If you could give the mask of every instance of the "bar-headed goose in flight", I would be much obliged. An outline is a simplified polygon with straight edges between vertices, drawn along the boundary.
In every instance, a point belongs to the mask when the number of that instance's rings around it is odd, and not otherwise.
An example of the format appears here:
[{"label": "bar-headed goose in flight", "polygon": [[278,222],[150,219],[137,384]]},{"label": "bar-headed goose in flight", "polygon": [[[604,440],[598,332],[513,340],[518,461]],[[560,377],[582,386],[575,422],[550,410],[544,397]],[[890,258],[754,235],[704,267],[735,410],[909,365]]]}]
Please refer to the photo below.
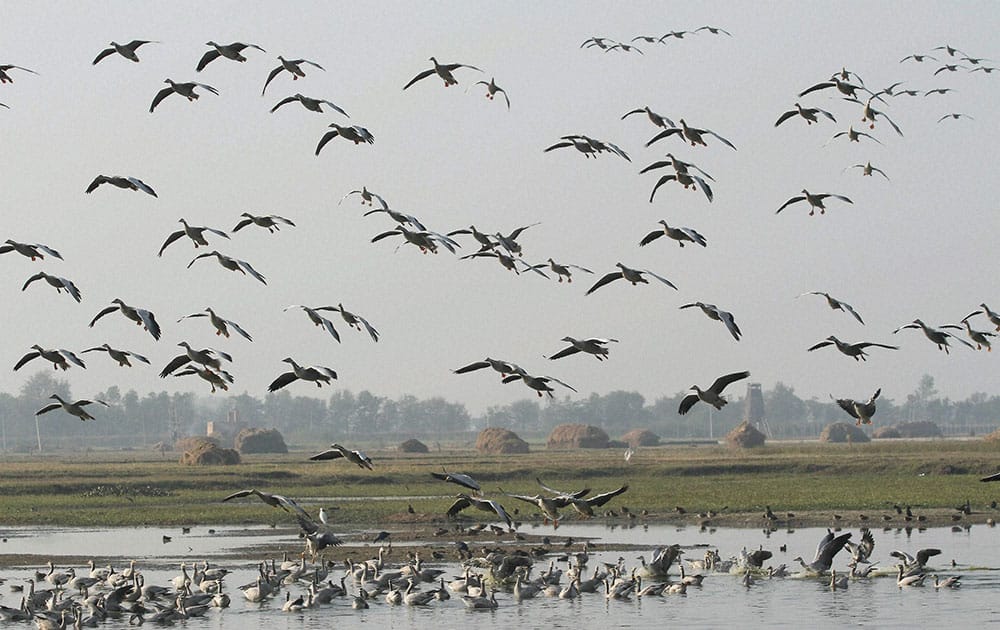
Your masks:
[{"label": "bar-headed goose in flight", "polygon": [[871,176],[875,173],[877,173],[884,177],[887,181],[891,181],[887,174],[882,170],[872,165],[871,165],[870,161],[865,164],[857,164],[848,168],[858,168],[862,169],[862,176]]},{"label": "bar-headed goose in flight", "polygon": [[834,556],[842,550],[853,534],[849,532],[836,537],[832,531],[828,530],[828,532],[821,540],[817,548],[813,561],[807,564],[804,561],[801,556],[793,559],[801,564],[805,570],[816,573],[821,574],[829,570],[832,566]]},{"label": "bar-headed goose in flight", "polygon": [[320,140],[315,150],[315,155],[318,156],[323,147],[334,138],[339,136],[357,145],[363,143],[374,144],[374,138],[370,131],[363,127],[359,126],[342,126],[335,123],[331,123],[328,126],[334,129],[325,133]]},{"label": "bar-headed goose in flight", "polygon": [[12,251],[34,260],[43,260],[46,254],[62,260],[63,258],[59,252],[45,245],[38,243],[31,244],[18,242],[8,238],[0,247],[0,254],[8,253]]},{"label": "bar-headed goose in flight", "polygon": [[554,526],[558,527],[558,523],[560,516],[558,512],[559,504],[556,499],[539,494],[533,495],[522,495],[505,492],[501,487],[500,491],[508,497],[515,498],[520,500],[537,506],[542,513],[543,517],[543,525],[547,523],[548,519],[552,521]]},{"label": "bar-headed goose in flight", "polygon": [[495,513],[508,527],[512,531],[515,529],[514,522],[502,505],[493,500],[473,497],[465,493],[459,493],[456,500],[450,507],[447,512],[447,517],[454,517],[461,511],[471,506],[482,511]]},{"label": "bar-headed goose in flight", "polygon": [[372,327],[366,319],[345,309],[341,303],[338,303],[338,306],[330,309],[331,310],[339,312],[344,321],[352,328],[361,332],[363,326],[365,331],[369,334],[373,341],[377,342],[379,339],[379,334],[377,330]]},{"label": "bar-headed goose in flight", "polygon": [[84,192],[91,193],[103,184],[109,184],[122,189],[144,192],[154,197],[157,197],[156,192],[148,185],[138,178],[123,176],[115,176],[97,175]]},{"label": "bar-headed goose in flight", "polygon": [[567,336],[561,339],[571,345],[548,357],[551,361],[581,352],[592,355],[597,359],[602,361],[608,357],[609,351],[608,344],[619,340],[615,339],[593,338],[577,339]]},{"label": "bar-headed goose in flight", "polygon": [[609,152],[623,158],[627,161],[631,162],[631,158],[621,149],[616,144],[596,139],[583,135],[569,135],[561,137],[562,142],[557,143],[543,150],[543,152],[548,152],[558,148],[572,147],[582,153],[588,158],[592,156],[596,158],[601,152]]},{"label": "bar-headed goose in flight", "polygon": [[178,221],[183,225],[183,229],[175,231],[168,236],[158,252],[158,256],[162,256],[163,252],[168,246],[182,237],[187,236],[193,243],[195,248],[209,245],[203,233],[208,232],[229,239],[229,235],[222,231],[210,227],[189,225],[183,217]]},{"label": "bar-headed goose in flight", "polygon": [[799,103],[795,103],[795,109],[784,112],[777,120],[774,125],[776,127],[791,118],[797,115],[802,117],[806,121],[808,125],[818,122],[817,114],[821,114],[836,123],[834,115],[827,111],[817,108],[803,108]]},{"label": "bar-headed goose in flight", "polygon": [[237,323],[231,320],[223,318],[216,313],[210,306],[203,311],[184,316],[177,320],[179,322],[186,318],[208,317],[211,324],[216,331],[216,336],[230,337],[229,329],[231,328],[249,341],[253,341],[251,335],[241,326]]},{"label": "bar-headed goose in flight", "polygon": [[290,357],[281,360],[292,365],[292,371],[286,372],[278,376],[268,387],[268,392],[274,392],[297,380],[301,380],[315,383],[317,387],[321,387],[323,383],[330,384],[332,380],[338,379],[335,371],[327,367],[319,366],[300,366]]},{"label": "bar-headed goose in flight", "polygon": [[495,79],[491,78],[489,82],[483,81],[477,81],[474,85],[479,85],[481,84],[486,86],[486,98],[493,101],[496,93],[501,93],[505,100],[508,109],[510,109],[510,102],[506,91],[495,83]]},{"label": "bar-headed goose in flight", "polygon": [[728,330],[735,340],[739,341],[742,334],[731,312],[725,311],[714,305],[700,302],[696,302],[682,305],[678,308],[683,309],[697,307],[709,318],[724,323]]},{"label": "bar-headed goose in flight", "polygon": [[810,193],[804,188],[801,195],[794,196],[786,201],[775,213],[779,213],[788,206],[801,201],[806,201],[811,207],[809,214],[810,216],[814,215],[816,209],[819,209],[821,214],[824,214],[826,207],[824,203],[825,199],[832,197],[848,203],[853,204],[851,200],[845,196],[830,193],[816,194]]},{"label": "bar-headed goose in flight", "polygon": [[812,291],[799,294],[796,298],[806,295],[819,295],[825,298],[830,308],[834,310],[839,310],[850,314],[860,323],[864,326],[864,322],[861,317],[851,305],[843,301],[829,295],[828,293],[819,291]]},{"label": "bar-headed goose in flight", "polygon": [[337,307],[330,306],[312,307],[301,305],[291,305],[284,308],[283,311],[287,311],[294,308],[302,309],[308,316],[314,325],[324,328],[333,338],[339,342],[341,341],[339,334],[331,321],[327,318],[322,316],[318,311],[333,311],[338,310]]},{"label": "bar-headed goose in flight", "polygon": [[231,231],[236,232],[243,228],[252,224],[265,229],[272,233],[280,230],[280,225],[283,224],[295,227],[295,223],[288,219],[277,215],[255,215],[245,212],[239,216],[243,217]]},{"label": "bar-headed goose in flight", "polygon": [[269,112],[273,113],[282,106],[289,103],[298,102],[307,110],[318,113],[325,113],[322,108],[324,104],[345,116],[350,117],[345,110],[328,100],[313,98],[297,93],[295,95],[287,97],[278,102]]},{"label": "bar-headed goose in flight", "polygon": [[[426,230],[426,227],[414,216],[393,209],[388,206],[381,197],[370,193],[379,200],[381,207],[371,209],[361,215],[366,217],[378,213],[385,213],[393,220],[402,225],[408,225],[417,230]],[[457,233],[463,233],[461,231],[447,233],[447,237]]]},{"label": "bar-headed goose in flight", "polygon": [[248,60],[241,52],[247,48],[253,48],[263,52],[267,52],[257,44],[236,42],[226,45],[221,45],[213,41],[210,41],[205,44],[213,49],[206,52],[202,57],[198,63],[196,69],[197,72],[202,71],[208,64],[221,56],[228,59],[239,62],[244,62]]},{"label": "bar-headed goose in flight", "polygon": [[928,54],[911,54],[901,59],[899,63],[903,63],[904,62],[911,59],[916,62],[921,63],[928,59],[935,61],[938,61],[938,59]]},{"label": "bar-headed goose in flight", "polygon": [[842,131],[835,134],[828,140],[826,144],[836,139],[836,138],[846,136],[849,142],[853,142],[860,143],[860,138],[863,137],[869,138],[879,144],[883,144],[879,140],[870,134],[863,132],[855,131],[852,126],[846,131]]},{"label": "bar-headed goose in flight", "polygon": [[112,302],[112,305],[105,308],[98,313],[89,323],[89,327],[93,327],[98,320],[106,315],[119,311],[128,319],[141,326],[152,335],[154,339],[158,340],[161,335],[161,329],[152,312],[145,309],[129,306],[119,298],[115,298]]},{"label": "bar-headed goose in flight", "polygon": [[963,113],[949,113],[951,114],[946,114],[939,118],[937,122],[940,123],[948,119],[955,119],[966,118],[974,121],[973,117]]},{"label": "bar-headed goose in flight", "polygon": [[704,136],[709,135],[714,137],[727,146],[735,150],[737,149],[731,142],[713,131],[705,129],[701,129],[688,126],[683,118],[679,119],[681,127],[666,129],[659,133],[646,143],[647,147],[659,140],[670,136],[675,135],[687,141],[693,146],[707,146]]},{"label": "bar-headed goose in flight", "polygon": [[116,53],[128,60],[136,63],[140,61],[136,53],[137,49],[141,46],[148,43],[159,43],[153,40],[133,40],[126,44],[120,44],[113,41],[109,43],[109,47],[101,51],[91,63],[95,65],[107,57]]},{"label": "bar-headed goose in flight", "polygon": [[992,325],[996,326],[996,330],[1000,332],[1000,314],[990,309],[985,303],[981,303],[982,310],[975,311],[965,318],[966,319],[974,315],[982,313],[986,315]]},{"label": "bar-headed goose in flight", "polygon": [[253,268],[248,262],[230,257],[221,253],[216,250],[210,252],[201,254],[193,258],[187,266],[189,269],[197,260],[208,257],[215,257],[220,265],[228,270],[241,273],[245,275],[249,275],[263,284],[267,284],[265,277]]},{"label": "bar-headed goose in flight", "polygon": [[108,403],[101,400],[88,400],[84,399],[73,401],[69,401],[62,399],[57,393],[49,396],[58,402],[49,404],[34,412],[36,416],[61,408],[71,415],[77,417],[82,421],[96,419],[91,415],[83,407],[96,403],[109,407]]},{"label": "bar-headed goose in flight", "polygon": [[349,462],[356,464],[358,467],[373,470],[373,462],[365,453],[359,450],[349,450],[341,445],[335,443],[327,450],[312,456],[309,459],[313,461],[322,461],[342,458]]},{"label": "bar-headed goose in flight", "polygon": [[709,26],[705,25],[707,26],[700,27],[694,30],[694,34],[704,30],[708,30],[711,34],[715,35],[719,35],[721,33],[726,35],[732,37],[731,33],[722,28],[718,27]]},{"label": "bar-headed goose in flight", "polygon": [[863,109],[862,122],[869,122],[869,128],[874,130],[876,118],[880,116],[886,120],[899,136],[903,136],[902,131],[895,122],[882,112],[875,109],[871,106],[871,97],[864,103],[858,99],[846,98],[846,100],[863,105]]},{"label": "bar-headed goose in flight", "polygon": [[164,88],[157,93],[152,102],[149,111],[151,114],[155,110],[156,106],[168,96],[175,93],[185,97],[192,102],[199,98],[199,94],[195,92],[195,88],[202,88],[214,94],[219,95],[218,89],[205,84],[194,82],[188,82],[176,83],[169,78],[164,81],[169,84],[167,88]]},{"label": "bar-headed goose in flight", "polygon": [[189,365],[174,374],[175,377],[194,375],[198,376],[210,384],[211,388],[211,393],[215,393],[219,389],[227,392],[229,388],[228,385],[234,383],[234,377],[227,371],[194,365]]},{"label": "bar-headed goose in flight", "polygon": [[656,126],[664,129],[676,127],[675,123],[670,119],[651,110],[648,106],[643,106],[645,107],[635,109],[625,113],[621,118],[622,121],[627,117],[634,114],[645,114],[652,123]]},{"label": "bar-headed goose in flight", "polygon": [[371,241],[373,243],[391,236],[400,235],[404,237],[405,241],[418,247],[422,253],[426,254],[428,252],[436,254],[438,250],[438,244],[442,245],[451,252],[455,253],[456,248],[461,246],[448,236],[433,231],[425,230],[414,231],[406,228],[402,225],[396,228],[379,234],[372,238]]},{"label": "bar-headed goose in flight", "polygon": [[150,362],[146,357],[130,351],[113,348],[106,343],[99,346],[84,350],[80,353],[99,351],[106,352],[112,359],[118,363],[120,367],[133,367],[129,359],[130,357],[143,363],[150,364]]},{"label": "bar-headed goose in flight", "polygon": [[403,91],[415,83],[423,79],[436,74],[443,80],[445,88],[453,85],[457,85],[458,81],[454,78],[453,71],[459,68],[468,68],[482,72],[482,70],[472,65],[458,63],[444,64],[439,64],[435,57],[430,57],[434,67],[419,73],[410,80],[403,88]]},{"label": "bar-headed goose in flight", "polygon": [[9,83],[13,83],[13,78],[6,72],[9,70],[16,69],[28,72],[37,75],[37,72],[23,67],[11,64],[0,64],[0,84]]},{"label": "bar-headed goose in flight", "polygon": [[227,353],[210,348],[196,349],[191,346],[188,342],[183,341],[176,344],[185,349],[185,353],[174,357],[164,368],[160,373],[159,377],[164,378],[191,361],[214,370],[221,370],[221,364],[222,360],[232,362],[232,357]]},{"label": "bar-headed goose in flight", "polygon": [[630,282],[634,286],[640,283],[649,284],[648,280],[643,276],[647,274],[655,278],[661,282],[672,288],[677,289],[675,285],[667,279],[648,270],[642,270],[629,268],[619,262],[615,265],[620,268],[620,271],[608,273],[600,279],[587,291],[585,295],[589,295],[598,289],[618,279],[624,279]]},{"label": "bar-headed goose in flight", "polygon": [[976,349],[981,350],[984,346],[988,351],[992,351],[990,337],[997,337],[996,333],[987,331],[979,331],[972,328],[969,322],[968,319],[980,311],[977,311],[960,321],[965,325],[967,334],[972,341],[972,342],[976,344]]},{"label": "bar-headed goose in flight", "polygon": [[474,491],[477,495],[482,493],[480,484],[469,475],[462,473],[449,473],[446,471],[442,473],[432,472],[430,474],[437,479],[459,485]]},{"label": "bar-headed goose in flight", "polygon": [[707,246],[707,240],[693,228],[681,227],[673,227],[669,226],[665,219],[658,221],[664,228],[650,232],[640,241],[639,245],[644,246],[663,236],[666,236],[678,242],[678,245],[683,248],[685,245],[685,241],[695,243],[705,247]]},{"label": "bar-headed goose in flight", "polygon": [[830,80],[818,83],[800,92],[797,96],[802,97],[809,93],[829,88],[836,88],[842,94],[848,97],[857,98],[856,92],[860,90],[871,93],[865,86],[851,84],[837,75],[833,75]]},{"label": "bar-headed goose in flight", "polygon": [[40,357],[52,363],[54,369],[69,370],[70,362],[82,368],[86,367],[83,361],[72,352],[64,349],[45,349],[36,344],[30,347],[34,350],[25,354],[13,367],[14,372],[31,360]]},{"label": "bar-headed goose in flight", "polygon": [[67,279],[49,274],[43,271],[40,271],[27,279],[22,288],[22,291],[26,290],[29,285],[38,280],[44,280],[59,292],[65,291],[74,299],[78,302],[82,300],[80,291],[72,281]]},{"label": "bar-headed goose in flight", "polygon": [[568,283],[572,282],[572,275],[571,268],[588,273],[593,274],[594,272],[584,267],[572,264],[562,264],[558,263],[551,258],[548,258],[549,267],[556,275],[560,283],[563,282],[564,277]]},{"label": "bar-headed goose in flight", "polygon": [[556,391],[548,384],[554,382],[577,393],[577,390],[568,384],[554,377],[548,376],[534,376],[529,374],[522,369],[517,368],[516,372],[502,379],[502,383],[506,384],[520,379],[525,385],[536,392],[540,398],[543,393],[547,394],[550,398],[554,398],[553,391]]},{"label": "bar-headed goose in flight", "polygon": [[279,74],[283,71],[289,72],[292,76],[293,80],[297,80],[300,77],[306,77],[305,72],[301,69],[302,64],[308,64],[317,68],[325,71],[325,68],[314,62],[304,59],[292,60],[288,60],[281,56],[278,56],[280,64],[269,73],[262,90],[262,95],[264,94],[269,83]]},{"label": "bar-headed goose in flight", "polygon": [[893,331],[893,335],[904,329],[915,329],[919,328],[932,343],[936,344],[939,350],[943,350],[949,355],[949,339],[955,340],[972,349],[975,349],[970,343],[941,329],[946,328],[960,329],[960,327],[953,325],[945,325],[937,329],[927,325],[919,319],[915,319],[913,322],[902,326]]},{"label": "bar-headed goose in flight", "polygon": [[694,385],[690,388],[695,391],[689,394],[683,398],[679,406],[678,413],[682,415],[686,414],[697,402],[703,401],[711,405],[716,409],[720,409],[729,402],[721,396],[722,392],[729,384],[749,377],[749,371],[744,371],[721,376],[716,379],[708,389],[702,390],[698,385]]},{"label": "bar-headed goose in flight", "polygon": [[649,201],[651,204],[657,191],[662,185],[671,181],[676,181],[686,189],[690,188],[695,190],[700,189],[705,195],[709,202],[713,202],[713,193],[711,188],[700,176],[684,172],[678,172],[674,174],[668,174],[661,177],[654,186],[650,195]]},{"label": "bar-headed goose in flight", "polygon": [[347,197],[356,194],[360,195],[362,206],[366,205],[373,206],[375,200],[379,201],[382,208],[388,208],[388,205],[382,197],[378,194],[368,190],[364,185],[363,188],[359,190],[353,190],[344,195],[338,202],[339,206]]},{"label": "bar-headed goose in flight", "polygon": [[839,406],[852,417],[857,420],[856,425],[859,426],[863,424],[872,424],[872,417],[876,411],[876,401],[882,390],[878,388],[867,402],[856,401],[852,399],[834,399]]},{"label": "bar-headed goose in flight", "polygon": [[463,374],[489,367],[501,375],[502,378],[518,372],[520,368],[515,364],[507,361],[494,359],[487,356],[484,360],[472,363],[454,370],[453,374]]},{"label": "bar-headed goose in flight", "polygon": [[857,361],[866,361],[867,353],[864,352],[865,348],[872,347],[878,347],[893,350],[898,350],[898,346],[892,346],[884,344],[869,342],[850,343],[839,340],[836,336],[831,335],[824,341],[817,343],[806,350],[811,351],[833,345],[842,353],[853,358]]}]

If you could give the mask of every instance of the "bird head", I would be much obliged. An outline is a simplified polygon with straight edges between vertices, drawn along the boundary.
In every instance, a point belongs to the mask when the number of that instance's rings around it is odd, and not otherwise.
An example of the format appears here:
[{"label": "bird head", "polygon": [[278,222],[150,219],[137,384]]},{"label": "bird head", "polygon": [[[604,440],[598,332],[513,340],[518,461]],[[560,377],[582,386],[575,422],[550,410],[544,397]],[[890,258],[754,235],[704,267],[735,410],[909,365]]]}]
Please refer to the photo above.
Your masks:
[{"label": "bird head", "polygon": [[124,301],[119,298],[112,299],[112,303],[117,304],[120,306],[125,306],[125,305]]}]

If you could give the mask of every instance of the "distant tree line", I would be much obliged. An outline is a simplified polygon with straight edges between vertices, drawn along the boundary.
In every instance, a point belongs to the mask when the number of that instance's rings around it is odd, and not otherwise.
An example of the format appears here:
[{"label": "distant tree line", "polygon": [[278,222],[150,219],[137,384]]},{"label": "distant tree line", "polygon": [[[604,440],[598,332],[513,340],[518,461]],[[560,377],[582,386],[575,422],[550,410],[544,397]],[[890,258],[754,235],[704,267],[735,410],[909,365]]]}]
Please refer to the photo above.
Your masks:
[{"label": "distant tree line", "polygon": [[[73,399],[68,383],[55,377],[50,371],[41,371],[30,377],[16,396],[0,392],[0,446],[5,450],[24,450],[72,447],[132,447],[172,441],[181,436],[205,434],[207,421],[223,421],[233,413],[247,426],[279,429],[290,442],[310,443],[351,438],[391,445],[411,435],[444,443],[469,440],[471,433],[488,426],[509,428],[526,436],[543,436],[560,423],[581,423],[599,426],[614,439],[634,428],[648,428],[665,439],[691,439],[720,438],[743,420],[744,400],[737,392],[730,393],[731,404],[717,411],[702,403],[683,416],[676,412],[686,391],[658,398],[651,405],[637,392],[615,391],[604,395],[592,394],[585,398],[527,399],[488,408],[481,416],[471,417],[464,405],[439,398],[421,399],[408,394],[394,399],[362,391],[337,390],[326,400],[283,391],[260,398],[246,394],[223,396],[196,396],[192,393],[148,393],[143,397],[133,390],[123,393],[115,385],[91,397],[109,403],[110,407],[90,406],[97,420],[83,423],[58,410],[36,417],[35,412],[49,402],[52,393]],[[933,377],[926,374],[903,402],[879,397],[876,426],[927,420],[938,423],[947,434],[986,433],[1000,425],[1000,397],[977,393],[959,402],[938,396]],[[831,400],[801,399],[790,386],[780,382],[763,393],[765,420],[763,428],[772,438],[808,438],[817,436],[828,423],[853,420]]]}]

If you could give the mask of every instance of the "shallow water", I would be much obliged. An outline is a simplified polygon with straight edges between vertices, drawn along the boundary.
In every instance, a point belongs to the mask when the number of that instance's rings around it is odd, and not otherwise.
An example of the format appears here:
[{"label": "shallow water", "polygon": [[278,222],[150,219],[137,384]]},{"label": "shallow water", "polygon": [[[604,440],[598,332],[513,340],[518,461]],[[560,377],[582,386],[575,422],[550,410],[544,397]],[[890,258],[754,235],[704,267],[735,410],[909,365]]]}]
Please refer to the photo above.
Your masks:
[{"label": "shallow water", "polygon": [[[953,625],[962,628],[1000,620],[995,604],[1000,578],[1000,530],[981,525],[956,532],[949,528],[873,530],[876,546],[873,558],[887,570],[894,566],[888,552],[896,548],[913,553],[924,547],[939,547],[943,553],[929,564],[942,575],[962,574],[962,589],[937,591],[931,587],[898,589],[893,576],[851,582],[849,589],[832,592],[820,578],[760,579],[747,589],[734,574],[711,573],[700,588],[691,588],[686,595],[608,602],[602,594],[587,594],[575,601],[541,598],[518,603],[509,593],[498,593],[498,611],[467,611],[458,597],[420,609],[388,605],[380,596],[367,611],[354,611],[346,598],[298,613],[282,613],[283,595],[260,605],[244,601],[236,587],[255,578],[254,547],[277,545],[297,553],[301,544],[289,529],[216,527],[213,535],[205,528],[193,528],[190,534],[158,528],[73,529],[61,528],[2,530],[1,561],[17,554],[110,558],[118,569],[134,558],[149,584],[164,584],[179,573],[179,562],[208,558],[234,571],[225,581],[233,602],[228,610],[211,610],[206,617],[180,622],[179,626],[232,630],[268,626],[274,630],[325,628],[366,623],[395,628],[452,627],[467,626],[507,628],[513,623],[528,627],[579,628],[614,627],[633,628],[751,626],[782,624],[792,627],[900,627]],[[531,533],[552,535],[554,543],[568,537],[593,539],[603,543],[657,546],[680,543],[689,559],[701,558],[705,547],[718,549],[724,558],[759,545],[775,553],[769,564],[794,564],[791,559],[798,555],[811,559],[825,528],[807,528],[766,532],[759,529],[720,528],[715,530],[659,525],[612,528],[593,524],[563,524],[556,533],[540,527],[526,529]],[[1,568],[0,603],[16,607],[20,596],[9,591],[9,585],[20,583],[42,566]],[[590,566],[624,556],[631,567],[637,564],[638,551],[591,553]],[[460,574],[457,562],[426,563],[447,570],[446,576]],[[849,556],[844,551],[836,558],[834,567],[845,572]],[[102,627],[125,627],[127,618],[106,621]],[[231,561],[229,555],[242,552],[248,560]],[[294,597],[306,588],[295,584],[289,589]],[[429,540],[429,544],[450,550],[452,545]],[[161,543],[164,533],[174,537],[170,543]]]}]

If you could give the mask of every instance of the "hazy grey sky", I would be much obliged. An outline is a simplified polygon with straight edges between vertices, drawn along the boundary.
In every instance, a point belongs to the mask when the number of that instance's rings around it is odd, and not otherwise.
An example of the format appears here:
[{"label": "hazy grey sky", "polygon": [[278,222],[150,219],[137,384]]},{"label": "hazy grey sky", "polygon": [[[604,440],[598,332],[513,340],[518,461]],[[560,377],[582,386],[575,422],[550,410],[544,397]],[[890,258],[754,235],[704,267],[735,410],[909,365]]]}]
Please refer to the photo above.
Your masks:
[{"label": "hazy grey sky", "polygon": [[[209,391],[200,379],[156,378],[183,339],[233,354],[234,393],[264,394],[288,357],[337,369],[340,387],[389,395],[443,396],[477,411],[533,394],[520,384],[501,385],[491,371],[455,376],[449,370],[490,355],[569,382],[585,395],[635,389],[651,400],[744,368],[768,388],[781,379],[803,396],[867,397],[875,387],[900,400],[929,372],[944,395],[959,399],[977,391],[999,394],[997,356],[957,346],[948,357],[916,331],[891,332],[917,316],[934,325],[958,321],[983,301],[1000,309],[996,261],[1000,72],[935,72],[943,63],[898,60],[948,43],[973,57],[999,58],[1000,5],[994,2],[939,3],[799,2],[654,2],[147,3],[5,2],[0,23],[0,63],[31,67],[39,76],[11,70],[15,83],[0,86],[0,145],[2,238],[49,244],[66,258],[33,263],[13,253],[0,257],[0,283],[6,295],[0,357],[10,367],[35,343],[77,351],[106,342],[148,356],[154,365],[121,370],[102,354],[87,354],[88,369],[60,373],[82,397],[116,384],[123,389]],[[526,261],[553,259],[594,269],[568,285],[507,271],[491,260],[470,260],[369,239],[394,225],[386,215],[364,216],[357,196],[336,204],[346,192],[364,185],[441,233],[467,226],[502,233],[540,220],[520,237]],[[186,238],[155,254],[180,219],[229,231],[243,211],[287,216],[298,224],[275,235],[250,228],[210,243],[222,252],[250,262],[269,279],[267,287],[206,260],[185,268],[196,252]],[[861,120],[861,108],[829,90],[795,96],[845,66],[875,90],[899,81],[908,89],[954,88],[948,95],[889,98],[875,105],[903,128],[900,138],[882,121],[871,131]],[[660,173],[637,172],[669,151],[714,175],[714,203],[671,182],[647,200]],[[380,343],[340,325],[340,345],[287,304],[337,304],[364,315],[383,334]],[[657,130],[643,117],[621,115],[643,105],[729,138],[738,152],[713,141],[696,149],[672,137],[645,148]],[[638,44],[644,55],[579,48],[592,35],[621,40],[718,25],[734,37],[701,33],[663,44]],[[666,275],[680,288],[615,282],[585,298],[586,288],[618,262]],[[115,297],[154,311],[164,331],[160,342],[116,314],[86,326]],[[581,355],[547,362],[565,336],[618,338],[606,363]],[[565,134],[584,134],[618,144],[633,162],[606,153],[592,160],[571,149],[542,152]],[[806,348],[832,334],[846,340],[899,344],[899,352],[875,349],[861,365],[829,348],[807,354]],[[699,230],[709,247],[679,247],[666,239],[637,247],[659,219]],[[166,78],[210,84],[220,90],[193,103],[171,95],[150,115],[148,106]],[[208,306],[248,328],[256,341],[216,338],[205,320],[175,320]],[[854,205],[831,201],[826,216],[810,216],[802,203],[775,214],[775,209],[802,189],[848,195]],[[196,74],[207,40],[255,42],[244,65],[220,58]],[[363,125],[375,135],[373,146],[333,140],[317,158],[313,151],[330,122]],[[432,57],[482,67],[455,71],[460,85],[445,89],[435,76],[401,89]],[[698,299],[732,311],[745,336],[737,344],[719,323],[677,306]],[[155,188],[160,198],[104,186],[88,196],[83,191],[97,173],[136,176]],[[39,269],[74,280],[85,296],[81,305],[40,282],[21,293],[22,282]],[[291,103],[270,114],[277,101],[296,92],[333,101],[351,115],[318,115]],[[773,122],[797,101],[835,113],[837,123]],[[260,93],[278,55],[320,63],[297,82],[284,72]],[[109,41],[160,40],[140,48],[138,65],[116,55],[90,65]],[[856,306],[868,325],[829,309],[821,297],[793,298],[808,290],[824,290]],[[0,381],[0,390],[15,391],[46,362],[36,361]],[[509,92],[511,110],[472,83],[492,77]],[[826,141],[852,125],[884,143]],[[891,181],[843,168],[869,161],[889,174]],[[291,393],[327,396],[333,391],[297,382]],[[975,119],[935,121],[956,111]]]}]

